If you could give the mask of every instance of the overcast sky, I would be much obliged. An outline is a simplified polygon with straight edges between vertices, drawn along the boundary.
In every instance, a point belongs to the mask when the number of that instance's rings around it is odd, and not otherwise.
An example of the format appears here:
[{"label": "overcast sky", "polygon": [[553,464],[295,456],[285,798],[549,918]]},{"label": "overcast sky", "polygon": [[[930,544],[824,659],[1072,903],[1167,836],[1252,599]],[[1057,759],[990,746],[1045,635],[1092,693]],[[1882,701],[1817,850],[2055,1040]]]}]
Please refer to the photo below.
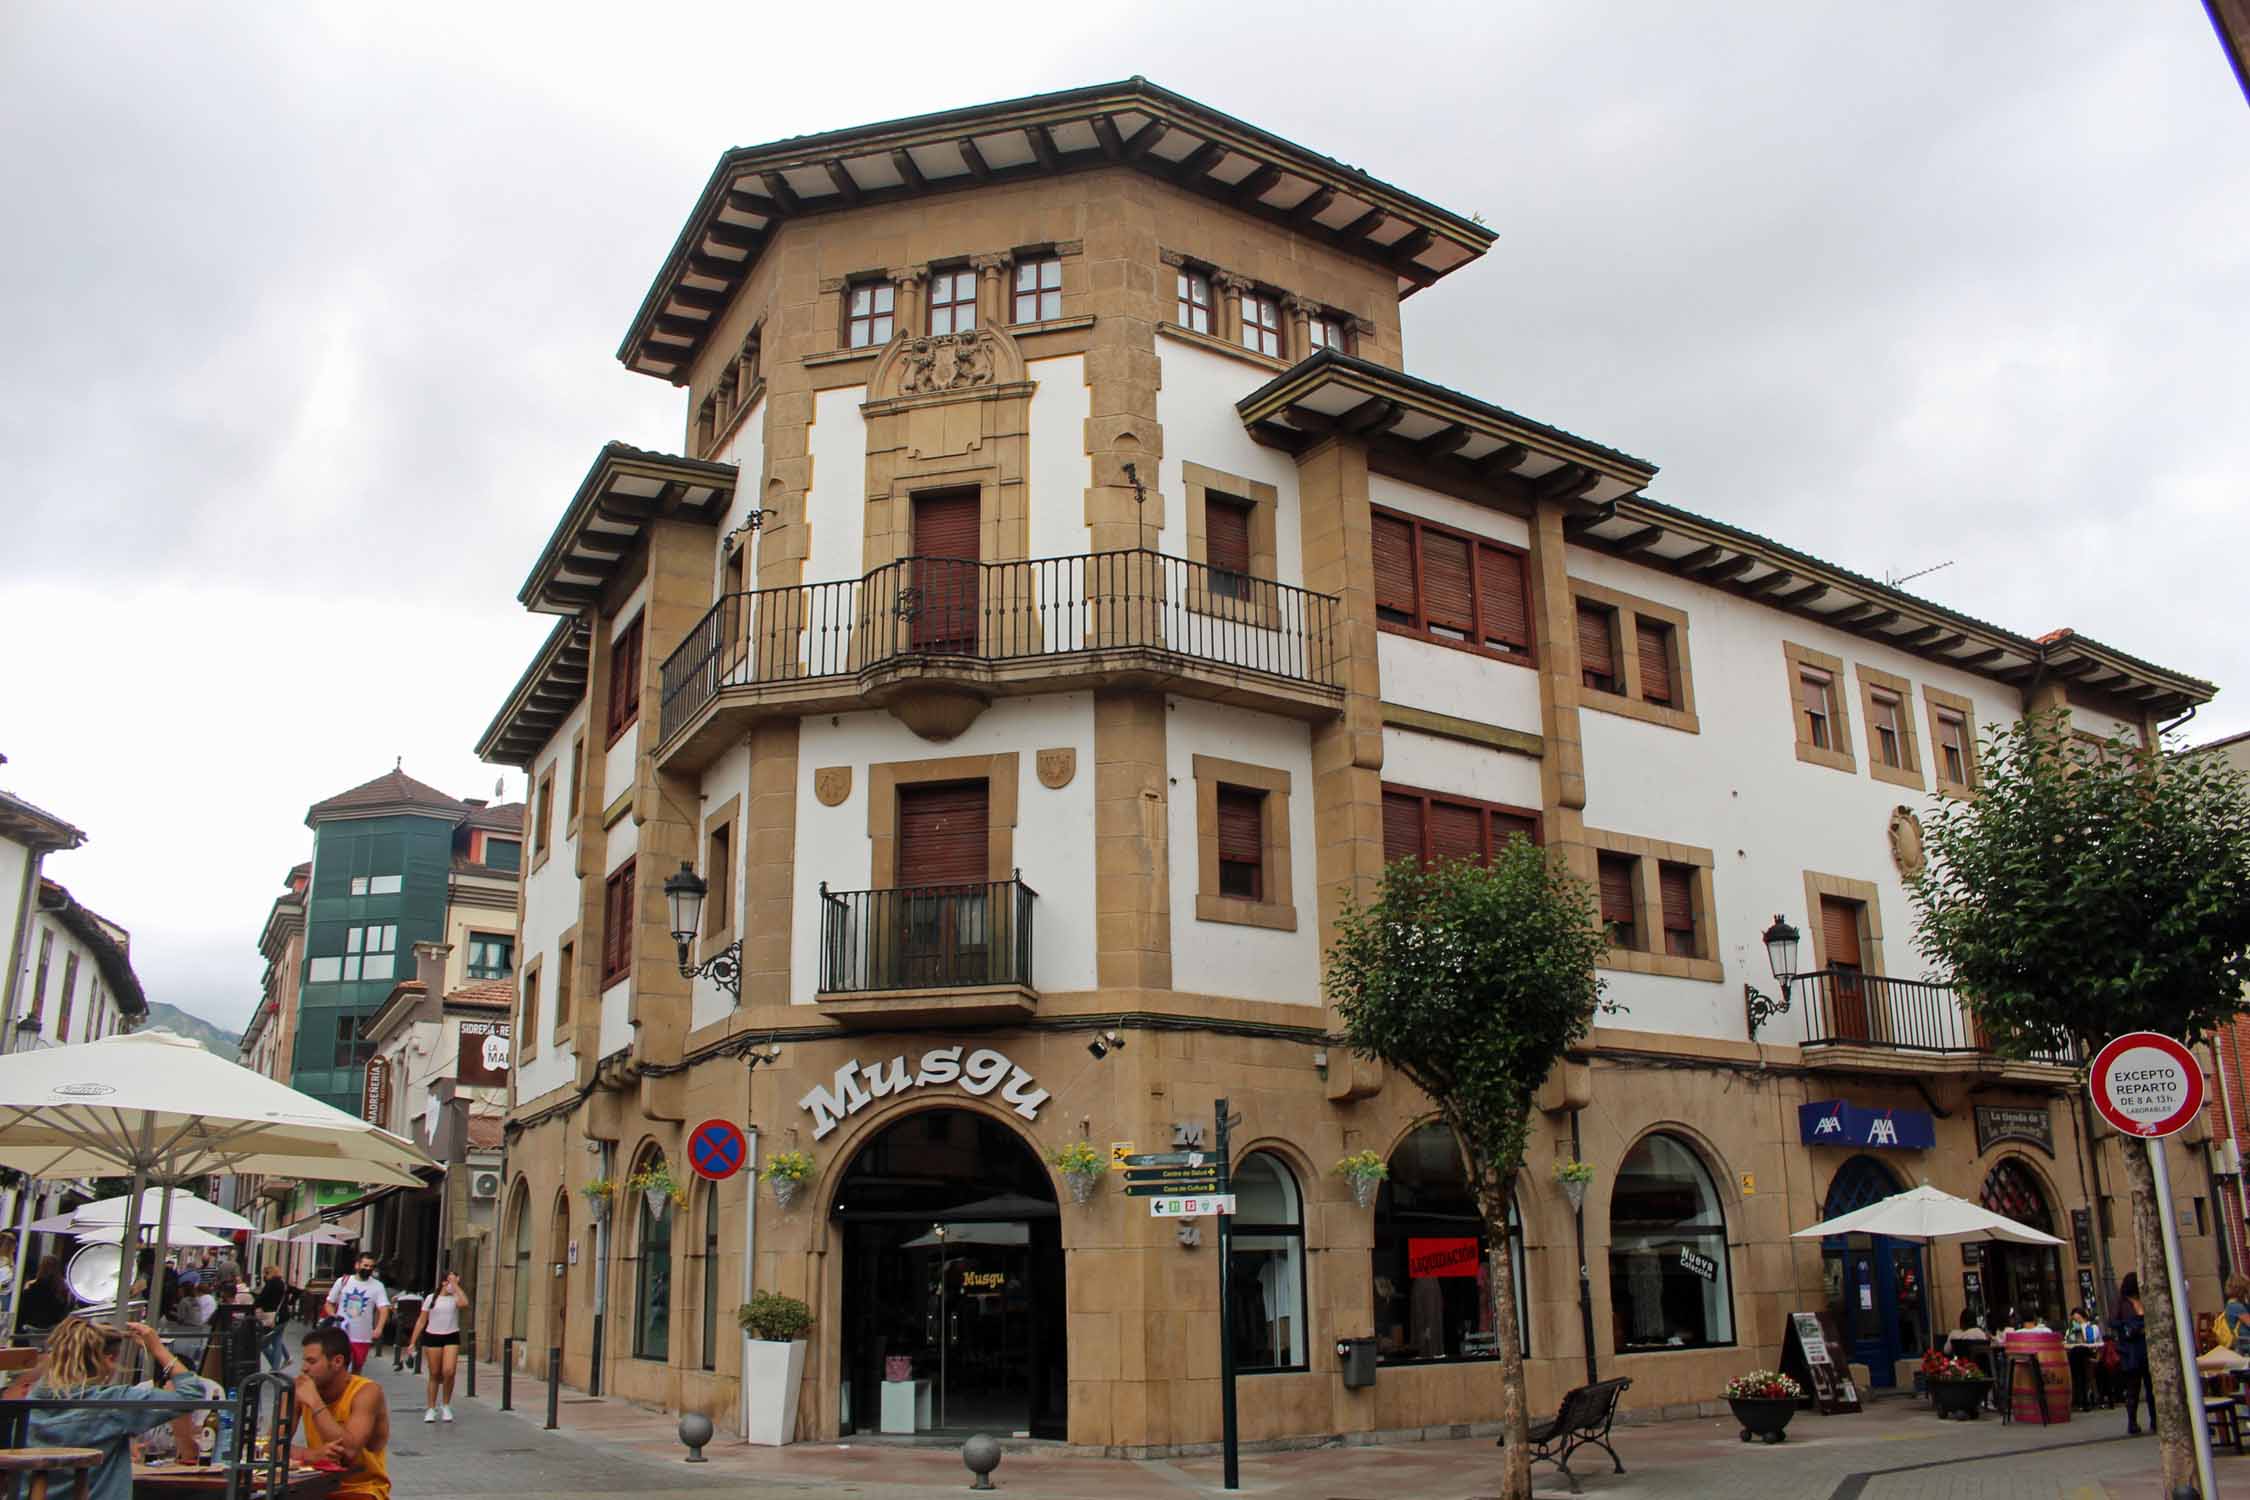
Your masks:
[{"label": "overcast sky", "polygon": [[[1159,5],[1003,13],[781,5],[139,5],[20,0],[0,6],[0,448],[9,471],[0,571],[0,784],[78,823],[91,839],[48,869],[131,932],[148,993],[236,1027],[256,1002],[259,927],[287,868],[310,852],[305,807],[394,764],[459,796],[494,790],[471,747],[548,627],[513,602],[538,547],[603,439],[678,449],[684,410],[670,386],[623,371],[612,351],[722,149],[1137,73],[1492,224],[1494,251],[1406,306],[1407,357],[1415,371],[1657,462],[1656,498],[1758,530],[1875,576],[1953,564],[1913,585],[1934,599],[2026,633],[2066,626],[2225,686],[2250,680],[2241,561],[2250,551],[2250,113],[2198,2],[1777,4]],[[2198,739],[2250,726],[2250,692],[2225,694],[2192,727]]]}]

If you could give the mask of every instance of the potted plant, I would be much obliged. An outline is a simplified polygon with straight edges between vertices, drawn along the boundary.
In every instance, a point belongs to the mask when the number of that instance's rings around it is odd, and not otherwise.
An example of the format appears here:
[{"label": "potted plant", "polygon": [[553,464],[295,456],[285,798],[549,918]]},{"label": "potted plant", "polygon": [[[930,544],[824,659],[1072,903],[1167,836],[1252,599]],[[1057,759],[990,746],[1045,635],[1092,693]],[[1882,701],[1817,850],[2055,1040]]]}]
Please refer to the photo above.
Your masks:
[{"label": "potted plant", "polygon": [[1374,1205],[1382,1183],[1390,1175],[1385,1160],[1370,1149],[1346,1156],[1337,1162],[1334,1171],[1350,1183],[1356,1204],[1364,1209]]},{"label": "potted plant", "polygon": [[594,1179],[580,1189],[581,1194],[586,1198],[593,1221],[598,1224],[606,1221],[617,1186],[607,1177]]},{"label": "potted plant", "polygon": [[1977,1420],[1992,1382],[1985,1370],[1968,1360],[1949,1357],[1939,1350],[1933,1349],[1925,1353],[1920,1369],[1939,1419]]},{"label": "potted plant", "polygon": [[1064,1177],[1074,1203],[1084,1205],[1089,1201],[1102,1176],[1109,1170],[1109,1160],[1095,1149],[1088,1140],[1077,1138],[1049,1153],[1047,1159]]},{"label": "potted plant", "polygon": [[1589,1163],[1573,1159],[1556,1161],[1551,1175],[1573,1207],[1574,1213],[1582,1210],[1587,1189],[1595,1175],[1595,1168]]},{"label": "potted plant", "polygon": [[687,1192],[673,1177],[664,1159],[659,1157],[627,1180],[627,1191],[641,1193],[652,1217],[661,1221],[675,1204],[685,1205]]},{"label": "potted plant", "polygon": [[798,1299],[768,1291],[759,1291],[738,1308],[738,1323],[748,1340],[744,1346],[745,1442],[780,1447],[793,1442],[806,1349],[805,1335],[812,1322],[809,1307]]},{"label": "potted plant", "polygon": [[811,1179],[814,1169],[813,1157],[808,1153],[800,1151],[782,1151],[770,1158],[761,1175],[771,1190],[777,1205],[786,1212],[799,1189]]},{"label": "potted plant", "polygon": [[1747,1442],[1758,1439],[1771,1445],[1785,1441],[1785,1430],[1803,1398],[1802,1388],[1793,1378],[1775,1370],[1757,1370],[1729,1381],[1723,1393],[1741,1427],[1740,1441]]}]

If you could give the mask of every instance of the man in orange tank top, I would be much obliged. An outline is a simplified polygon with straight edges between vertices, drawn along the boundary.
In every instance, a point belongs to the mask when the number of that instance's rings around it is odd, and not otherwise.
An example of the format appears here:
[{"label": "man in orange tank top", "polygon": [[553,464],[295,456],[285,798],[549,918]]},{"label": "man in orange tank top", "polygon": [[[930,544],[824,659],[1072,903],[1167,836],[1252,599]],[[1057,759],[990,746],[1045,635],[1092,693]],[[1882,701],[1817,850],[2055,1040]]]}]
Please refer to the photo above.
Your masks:
[{"label": "man in orange tank top", "polygon": [[390,1481],[387,1469],[390,1418],[382,1388],[351,1371],[352,1344],[342,1329],[318,1326],[304,1335],[301,1373],[294,1384],[299,1413],[299,1444],[291,1449],[292,1463],[325,1463],[341,1466],[343,1474],[332,1500],[390,1500]]}]

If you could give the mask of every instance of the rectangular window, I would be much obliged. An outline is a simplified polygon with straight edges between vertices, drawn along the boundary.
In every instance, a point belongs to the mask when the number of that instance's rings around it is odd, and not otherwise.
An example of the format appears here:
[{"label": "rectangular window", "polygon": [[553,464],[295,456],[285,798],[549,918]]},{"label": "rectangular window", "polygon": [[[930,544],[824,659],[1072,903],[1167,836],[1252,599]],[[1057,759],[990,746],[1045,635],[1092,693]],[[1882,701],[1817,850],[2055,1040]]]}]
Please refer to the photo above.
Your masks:
[{"label": "rectangular window", "polygon": [[1012,322],[1021,324],[1053,320],[1061,316],[1062,263],[1059,257],[1047,256],[1020,261],[1015,268],[1013,291]]},{"label": "rectangular window", "polygon": [[1376,510],[1371,519],[1378,622],[1447,642],[1470,646],[1521,661],[1529,658],[1531,638],[1524,556],[1519,550],[1412,518]]},{"label": "rectangular window", "polygon": [[67,956],[63,975],[62,990],[57,1016],[55,1039],[67,1045],[70,1041],[69,1029],[75,1002],[75,994],[80,964],[80,954],[74,951]]},{"label": "rectangular window", "polygon": [[1970,786],[1971,755],[1965,717],[1957,711],[1940,707],[1936,712],[1937,736],[1941,759],[1941,779],[1957,786]]},{"label": "rectangular window", "polygon": [[332,1066],[339,1069],[362,1067],[374,1055],[375,1040],[365,1033],[366,1018],[350,1014],[336,1016],[332,1060]]},{"label": "rectangular window", "polygon": [[1350,353],[1347,325],[1340,317],[1325,313],[1312,315],[1308,320],[1308,342],[1312,349],[1331,348],[1341,353]]},{"label": "rectangular window", "polygon": [[1266,795],[1263,791],[1222,784],[1216,789],[1219,856],[1219,888],[1222,895],[1256,901],[1264,900],[1264,820]]},{"label": "rectangular window", "polygon": [[53,929],[42,930],[34,987],[28,1012],[28,1019],[36,1025],[42,1018],[45,994],[47,989],[54,939]]},{"label": "rectangular window", "polygon": [[1179,325],[1199,333],[1212,333],[1212,290],[1209,275],[1199,271],[1181,270],[1178,275],[1176,320]]},{"label": "rectangular window", "polygon": [[1436,794],[1389,784],[1383,789],[1383,823],[1386,863],[1412,858],[1429,865],[1453,858],[1482,863],[1511,837],[1520,836],[1537,842],[1538,818],[1529,810]]},{"label": "rectangular window", "polygon": [[468,946],[467,977],[472,980],[495,980],[508,978],[513,972],[513,936],[486,933],[471,933]]},{"label": "rectangular window", "polygon": [[537,1019],[540,975],[536,968],[526,973],[522,981],[516,1035],[522,1039],[523,1048],[526,1052],[534,1045],[537,1034]]},{"label": "rectangular window", "polygon": [[1206,560],[1209,568],[1208,591],[1215,598],[1246,599],[1249,595],[1252,505],[1247,501],[1212,494],[1205,497]]},{"label": "rectangular window", "polygon": [[636,861],[628,860],[605,883],[602,965],[602,984],[604,988],[630,975],[632,965]]},{"label": "rectangular window", "polygon": [[575,982],[575,942],[565,942],[559,945],[556,966],[554,1031],[558,1038],[562,1036],[570,1021]]},{"label": "rectangular window", "polygon": [[1878,764],[1899,770],[1905,766],[1903,707],[1899,696],[1884,689],[1876,689],[1871,691],[1873,747]]},{"label": "rectangular window", "polygon": [[886,281],[857,283],[846,288],[845,346],[852,349],[874,347],[889,343],[894,331],[895,287]]},{"label": "rectangular window", "polygon": [[376,896],[399,894],[402,888],[402,877],[397,875],[351,877],[349,893],[354,896]]},{"label": "rectangular window", "polygon": [[1637,907],[1634,895],[1634,857],[1604,853],[1598,857],[1598,883],[1601,917],[1612,947],[1637,951],[1643,946],[1640,940]]},{"label": "rectangular window", "polygon": [[535,798],[535,811],[533,829],[534,858],[544,858],[550,846],[554,799],[554,769],[550,765],[541,775]]},{"label": "rectangular window", "polygon": [[1677,691],[1674,685],[1674,635],[1671,625],[1642,616],[1636,616],[1637,651],[1640,673],[1641,699],[1646,702],[1669,707],[1677,705]]},{"label": "rectangular window", "polygon": [[1579,602],[1576,614],[1582,684],[1590,690],[1618,694],[1622,687],[1615,648],[1615,611],[1605,606]]},{"label": "rectangular window", "polygon": [[397,924],[368,924],[347,928],[345,935],[345,950],[342,955],[317,957],[308,961],[307,982],[350,982],[394,978]]},{"label": "rectangular window", "polygon": [[643,616],[637,617],[613,638],[606,723],[608,740],[613,743],[638,720],[640,701]]},{"label": "rectangular window", "polygon": [[583,803],[582,786],[584,767],[584,738],[582,734],[574,737],[572,744],[568,785],[564,795],[564,839],[574,838],[577,831],[577,814]]},{"label": "rectangular window", "polygon": [[734,895],[731,848],[733,824],[729,822],[712,829],[708,835],[705,868],[708,889],[704,910],[704,935],[712,939],[730,932]]},{"label": "rectangular window", "polygon": [[929,334],[935,336],[971,331],[976,325],[976,273],[969,269],[951,269],[933,272],[929,282]]},{"label": "rectangular window", "polygon": [[521,865],[521,841],[517,839],[500,838],[487,835],[483,842],[483,861],[489,868],[511,871],[519,870]]},{"label": "rectangular window", "polygon": [[1815,749],[1826,750],[1833,748],[1833,680],[1828,673],[1815,668],[1800,667],[1797,679],[1799,710],[1802,717],[1807,742]]},{"label": "rectangular window", "polygon": [[1278,358],[1282,349],[1280,308],[1277,298],[1262,293],[1246,292],[1241,297],[1241,342],[1246,348]]},{"label": "rectangular window", "polygon": [[1695,917],[1695,872],[1692,866],[1665,862],[1658,865],[1660,900],[1665,937],[1665,951],[1672,956],[1693,958],[1700,956]]}]

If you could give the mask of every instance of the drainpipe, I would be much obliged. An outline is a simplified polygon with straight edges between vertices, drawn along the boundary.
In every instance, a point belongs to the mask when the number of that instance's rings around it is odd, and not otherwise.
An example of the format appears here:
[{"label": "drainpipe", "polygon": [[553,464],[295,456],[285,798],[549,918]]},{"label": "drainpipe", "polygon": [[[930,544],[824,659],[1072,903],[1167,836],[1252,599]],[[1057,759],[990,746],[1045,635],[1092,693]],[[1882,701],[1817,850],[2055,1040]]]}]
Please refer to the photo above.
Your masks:
[{"label": "drainpipe", "polygon": [[[595,1268],[593,1334],[588,1389],[589,1396],[602,1395],[605,1352],[605,1326],[609,1297],[610,1250],[612,1228],[623,1207],[624,1193],[613,1192],[610,1210],[595,1227]],[[600,1154],[600,1177],[614,1181],[614,1143],[602,1142]]]},{"label": "drainpipe", "polygon": [[[1594,1316],[1591,1302],[1590,1275],[1587,1257],[1583,1205],[1573,1210],[1578,1266],[1578,1298],[1584,1345],[1587,1384],[1595,1384],[1598,1379]],[[1581,1161],[1580,1110],[1574,1108],[1571,1113],[1572,1160]]]}]

